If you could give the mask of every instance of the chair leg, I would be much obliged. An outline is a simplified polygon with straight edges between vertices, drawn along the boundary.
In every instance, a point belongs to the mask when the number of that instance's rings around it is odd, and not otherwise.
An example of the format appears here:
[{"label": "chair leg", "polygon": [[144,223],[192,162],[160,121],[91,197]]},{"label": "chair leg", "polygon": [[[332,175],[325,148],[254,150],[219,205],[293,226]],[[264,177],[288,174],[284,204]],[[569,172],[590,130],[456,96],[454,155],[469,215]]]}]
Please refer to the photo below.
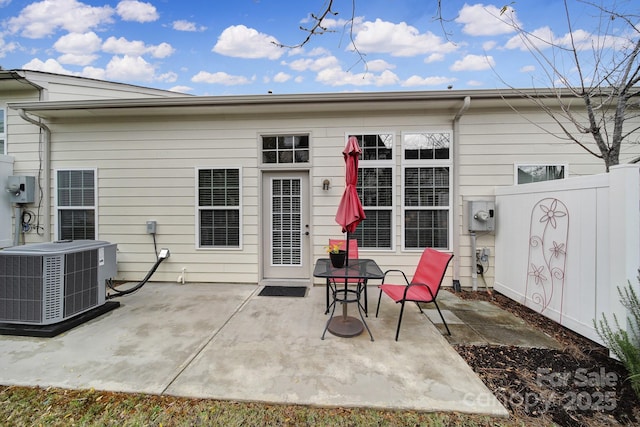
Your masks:
[{"label": "chair leg", "polygon": [[378,316],[379,310],[382,293],[382,290],[380,290],[379,294],[379,298],[377,303],[376,316],[377,318]]},{"label": "chair leg", "polygon": [[401,301],[401,307],[399,317],[396,334],[395,339],[395,341],[398,341],[399,334],[402,318],[404,309],[405,301]]},{"label": "chair leg", "polygon": [[441,318],[449,336],[451,336],[451,333],[445,320],[441,311],[440,310],[438,305],[436,301],[434,299],[434,304]]}]

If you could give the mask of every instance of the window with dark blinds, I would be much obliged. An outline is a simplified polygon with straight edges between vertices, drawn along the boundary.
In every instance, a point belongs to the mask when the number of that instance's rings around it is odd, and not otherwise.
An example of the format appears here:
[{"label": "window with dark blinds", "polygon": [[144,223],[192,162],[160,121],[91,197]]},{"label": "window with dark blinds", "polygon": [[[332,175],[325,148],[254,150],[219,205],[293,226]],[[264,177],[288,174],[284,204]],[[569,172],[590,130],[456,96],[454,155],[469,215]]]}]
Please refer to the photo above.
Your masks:
[{"label": "window with dark blinds", "polygon": [[76,240],[81,239],[92,240],[96,239],[96,171],[91,169],[84,170],[58,170],[56,176],[58,238],[64,240]]},{"label": "window with dark blinds", "polygon": [[207,248],[226,247],[240,247],[240,172],[238,168],[221,169],[198,169],[198,213],[199,235],[199,247]]}]

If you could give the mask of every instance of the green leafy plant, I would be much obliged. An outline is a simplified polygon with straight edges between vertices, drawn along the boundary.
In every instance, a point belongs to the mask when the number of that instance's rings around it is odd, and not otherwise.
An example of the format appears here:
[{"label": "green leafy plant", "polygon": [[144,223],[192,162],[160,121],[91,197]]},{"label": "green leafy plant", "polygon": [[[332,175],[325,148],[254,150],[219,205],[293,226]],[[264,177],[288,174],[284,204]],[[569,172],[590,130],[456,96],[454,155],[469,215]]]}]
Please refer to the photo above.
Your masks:
[{"label": "green leafy plant", "polygon": [[597,322],[594,319],[594,325],[597,332],[610,350],[623,364],[630,374],[628,378],[634,391],[639,398],[640,396],[640,301],[636,292],[630,282],[624,290],[618,287],[621,302],[628,311],[627,322],[628,328],[622,328],[614,313],[613,318],[615,324],[616,330],[612,329],[611,325],[603,313],[602,319]]}]

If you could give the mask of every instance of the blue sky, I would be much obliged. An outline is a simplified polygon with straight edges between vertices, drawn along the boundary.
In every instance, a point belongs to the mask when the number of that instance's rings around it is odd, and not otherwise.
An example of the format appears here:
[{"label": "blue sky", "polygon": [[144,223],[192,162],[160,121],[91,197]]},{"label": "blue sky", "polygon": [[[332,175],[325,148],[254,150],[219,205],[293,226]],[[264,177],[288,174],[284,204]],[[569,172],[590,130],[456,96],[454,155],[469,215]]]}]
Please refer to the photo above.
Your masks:
[{"label": "blue sky", "polygon": [[[232,95],[241,94],[385,91],[461,89],[496,89],[508,85],[521,88],[549,85],[540,66],[522,45],[513,28],[500,21],[500,7],[510,5],[510,12],[501,19],[509,19],[545,39],[562,40],[568,33],[563,2],[555,0],[520,0],[513,2],[483,3],[443,0],[443,23],[434,20],[437,10],[436,0],[356,0],[354,13],[351,0],[334,0],[333,10],[339,14],[327,21],[330,31],[298,49],[277,47],[273,42],[289,45],[299,44],[306,36],[299,26],[310,26],[309,14],[323,10],[326,0],[197,0],[108,1],[104,0],[0,0],[0,66],[5,69],[31,69],[115,81],[200,95]],[[569,0],[574,34],[585,40],[592,40],[599,24],[594,10],[575,0]],[[616,3],[638,14],[638,6],[623,0]],[[352,51],[351,35],[362,56]],[[348,23],[353,12],[353,34]]]}]

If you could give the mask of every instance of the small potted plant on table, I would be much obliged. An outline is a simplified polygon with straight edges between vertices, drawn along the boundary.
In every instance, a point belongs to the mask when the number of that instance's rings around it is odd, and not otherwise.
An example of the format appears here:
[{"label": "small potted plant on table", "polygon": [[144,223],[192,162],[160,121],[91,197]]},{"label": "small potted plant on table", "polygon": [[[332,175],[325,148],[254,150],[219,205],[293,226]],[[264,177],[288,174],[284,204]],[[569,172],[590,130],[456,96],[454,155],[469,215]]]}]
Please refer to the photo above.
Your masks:
[{"label": "small potted plant on table", "polygon": [[341,268],[344,266],[346,255],[346,251],[341,249],[342,245],[342,242],[338,243],[332,244],[326,247],[327,252],[329,255],[333,267],[337,268]]}]

